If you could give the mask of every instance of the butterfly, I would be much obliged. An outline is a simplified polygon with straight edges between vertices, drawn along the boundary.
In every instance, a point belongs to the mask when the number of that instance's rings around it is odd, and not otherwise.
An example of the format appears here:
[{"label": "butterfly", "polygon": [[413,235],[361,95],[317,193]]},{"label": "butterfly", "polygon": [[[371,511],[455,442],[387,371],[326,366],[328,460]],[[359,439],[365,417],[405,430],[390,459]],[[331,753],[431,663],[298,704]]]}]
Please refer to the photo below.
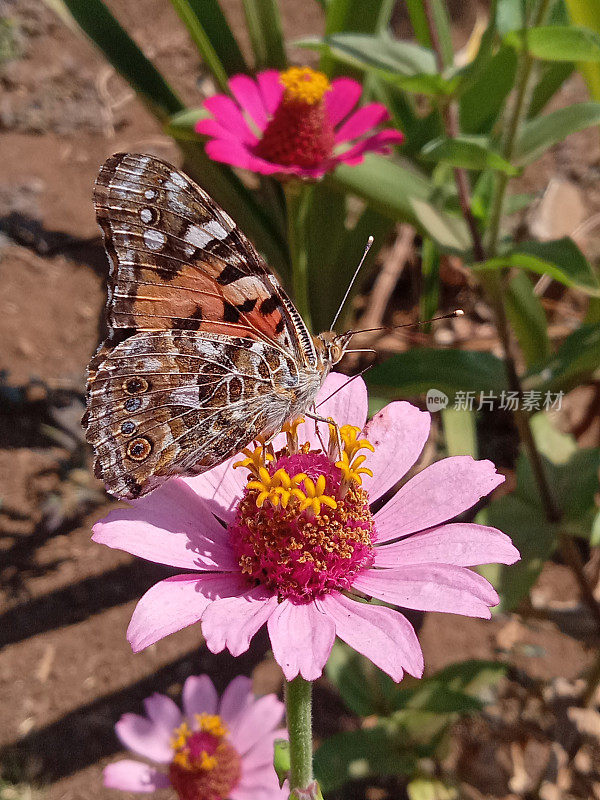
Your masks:
[{"label": "butterfly", "polygon": [[94,203],[110,265],[107,310],[109,334],[88,365],[87,408],[83,421],[87,440],[95,450],[94,472],[116,498],[137,498],[154,490],[172,475],[191,476],[213,468],[260,437],[268,441],[287,423],[308,412],[330,368],[343,357],[352,332],[339,335],[329,330],[313,337],[273,272],[229,216],[200,187],[173,166],[149,155],[124,153],[112,155],[101,168],[94,190]]}]

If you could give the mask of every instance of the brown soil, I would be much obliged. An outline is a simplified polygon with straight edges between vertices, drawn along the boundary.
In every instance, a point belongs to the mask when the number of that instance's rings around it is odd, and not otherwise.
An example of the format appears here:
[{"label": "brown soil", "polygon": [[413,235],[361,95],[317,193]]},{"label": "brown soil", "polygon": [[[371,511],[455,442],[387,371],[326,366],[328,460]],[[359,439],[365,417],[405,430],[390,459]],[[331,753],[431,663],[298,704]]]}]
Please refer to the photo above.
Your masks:
[{"label": "brown soil", "polygon": [[[268,656],[266,636],[257,636],[250,652],[239,659],[207,653],[197,629],[187,629],[134,656],[124,637],[137,597],[169,571],[91,543],[90,526],[112,506],[89,471],[89,457],[79,431],[85,366],[102,334],[106,268],[89,194],[100,163],[118,150],[147,150],[177,162],[176,148],[126,86],[83,37],[68,28],[37,0],[7,0],[2,11],[16,23],[17,58],[1,66],[0,132],[2,153],[0,164],[0,370],[0,592],[0,745],[4,780],[38,787],[46,800],[115,797],[101,786],[101,770],[120,750],[112,728],[122,712],[139,710],[141,700],[154,690],[176,694],[187,675],[207,671],[221,690],[234,674],[253,672],[259,691],[280,690],[280,673]],[[549,619],[513,615],[488,622],[428,614],[421,632],[428,672],[461,658],[502,658],[512,666],[497,703],[481,718],[460,723],[445,765],[459,776],[465,797],[523,798],[536,781],[555,787],[563,753],[572,760],[566,797],[587,798],[600,787],[591,736],[579,734],[565,714],[569,693],[590,660],[590,630],[569,573],[558,564],[548,564],[537,588],[550,610],[574,612],[584,624],[573,625],[573,612]],[[161,0],[113,1],[109,5],[191,104],[197,104],[200,67],[194,50],[172,8]],[[597,139],[584,133],[572,138],[526,177],[530,187],[540,190],[554,173],[577,180],[592,204],[600,203],[589,166],[597,157]],[[354,723],[323,681],[315,721],[320,736]],[[285,30],[294,37],[322,29],[318,6],[284,1]],[[360,787],[353,796],[372,800],[399,797],[399,785],[383,783],[379,788]],[[225,9],[245,44],[241,3],[225,0]],[[572,80],[565,89],[567,102],[583,94],[581,83]],[[30,796],[12,793],[0,783],[0,798]]]}]

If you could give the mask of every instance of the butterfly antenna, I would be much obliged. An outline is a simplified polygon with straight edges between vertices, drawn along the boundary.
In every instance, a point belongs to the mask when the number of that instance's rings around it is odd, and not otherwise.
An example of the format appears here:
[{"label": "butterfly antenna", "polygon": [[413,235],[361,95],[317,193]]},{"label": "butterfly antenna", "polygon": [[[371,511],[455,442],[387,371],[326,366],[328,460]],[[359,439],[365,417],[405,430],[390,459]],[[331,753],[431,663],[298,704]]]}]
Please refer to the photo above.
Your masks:
[{"label": "butterfly antenna", "polygon": [[348,333],[354,335],[362,333],[380,331],[391,331],[399,328],[420,326],[434,321],[462,316],[464,316],[464,311],[461,309],[457,309],[450,313],[434,317],[427,320],[423,320],[394,326],[385,326],[356,330],[348,331]]},{"label": "butterfly antenna", "polygon": [[374,236],[369,236],[363,255],[357,267],[340,304],[332,322],[329,330],[333,331],[336,323],[348,297],[368,253],[374,241]]},{"label": "butterfly antenna", "polygon": [[362,369],[362,370],[353,376],[329,395],[317,404],[316,408],[320,407],[324,403],[330,399],[340,391],[346,388],[350,383],[363,375],[363,374],[374,366],[374,364],[371,364]]}]

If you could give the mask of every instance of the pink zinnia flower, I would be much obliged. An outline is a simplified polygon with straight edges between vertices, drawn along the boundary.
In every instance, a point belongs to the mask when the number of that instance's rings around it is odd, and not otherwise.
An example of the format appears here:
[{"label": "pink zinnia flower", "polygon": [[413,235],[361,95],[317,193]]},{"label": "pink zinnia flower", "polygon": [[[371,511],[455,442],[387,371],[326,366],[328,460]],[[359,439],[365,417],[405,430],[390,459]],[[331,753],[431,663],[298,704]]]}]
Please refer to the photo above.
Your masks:
[{"label": "pink zinnia flower", "polygon": [[242,74],[230,79],[229,86],[235,100],[225,95],[215,95],[205,100],[204,106],[214,117],[196,122],[195,131],[211,138],[206,145],[206,152],[212,159],[263,174],[286,174],[316,179],[333,169],[340,163],[355,165],[361,163],[366,152],[388,152],[390,145],[403,142],[403,133],[390,129],[375,131],[375,127],[389,119],[389,113],[383,104],[371,103],[351,113],[360,99],[362,89],[359,83],[348,78],[339,78],[329,82],[324,74],[305,67],[293,67],[282,73],[272,70],[258,73],[256,81]]},{"label": "pink zinnia flower", "polygon": [[273,751],[275,738],[287,738],[287,733],[279,728],[284,712],[284,705],[272,694],[255,699],[249,678],[237,677],[227,687],[220,701],[212,681],[207,675],[189,677],[184,684],[182,697],[183,711],[167,696],[155,693],[144,701],[146,716],[129,713],[121,717],[115,728],[118,737],[124,746],[157,766],[131,759],[121,760],[106,767],[103,774],[105,787],[126,791],[149,793],[161,788],[173,787],[180,800],[282,800],[288,796],[288,790],[279,788],[278,779],[273,767]]},{"label": "pink zinnia flower", "polygon": [[[148,496],[133,502],[131,508],[115,510],[94,527],[94,540],[156,562],[183,568],[186,572],[157,583],[138,602],[127,633],[135,652],[199,620],[208,648],[215,653],[227,648],[234,656],[246,651],[254,634],[267,623],[274,655],[289,681],[300,673],[308,681],[320,676],[336,635],[399,681],[405,671],[420,677],[424,659],[415,632],[406,618],[394,609],[361,601],[365,596],[408,609],[448,612],[487,619],[499,596],[485,579],[467,567],[490,563],[513,563],[520,556],[508,537],[496,529],[470,523],[446,523],[472,506],[505,480],[489,461],[476,461],[467,456],[450,457],[432,464],[405,483],[399,491],[372,515],[369,504],[385,495],[416,462],[429,435],[430,415],[405,402],[391,402],[364,427],[367,414],[367,391],[360,378],[318,406],[321,415],[352,424],[342,427],[343,456],[322,453],[321,442],[328,437],[325,424],[316,436],[313,424],[289,425],[286,447],[269,461],[261,447],[245,452],[244,465],[251,471],[248,481],[234,458],[196,478],[171,480]],[[318,397],[325,398],[348,380],[343,375],[329,375]],[[283,433],[274,442],[276,452],[285,440]],[[335,435],[327,453],[337,451]],[[366,461],[360,450],[371,450]]]}]

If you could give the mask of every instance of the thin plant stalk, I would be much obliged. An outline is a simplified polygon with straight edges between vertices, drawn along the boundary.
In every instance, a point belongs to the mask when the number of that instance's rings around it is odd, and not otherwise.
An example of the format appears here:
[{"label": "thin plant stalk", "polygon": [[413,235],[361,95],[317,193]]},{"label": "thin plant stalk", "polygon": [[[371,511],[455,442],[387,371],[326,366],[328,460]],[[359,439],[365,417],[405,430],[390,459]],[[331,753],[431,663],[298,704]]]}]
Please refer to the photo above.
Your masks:
[{"label": "thin plant stalk", "polygon": [[313,782],[312,761],[312,684],[299,675],[294,679],[285,683],[285,696],[287,727],[289,739],[290,769],[289,781],[291,793],[290,798],[295,798],[294,790],[308,790]]},{"label": "thin plant stalk", "polygon": [[285,185],[285,192],[287,212],[288,242],[292,271],[292,285],[295,304],[309,329],[312,329],[309,298],[309,283],[306,227],[313,186],[292,180]]}]

